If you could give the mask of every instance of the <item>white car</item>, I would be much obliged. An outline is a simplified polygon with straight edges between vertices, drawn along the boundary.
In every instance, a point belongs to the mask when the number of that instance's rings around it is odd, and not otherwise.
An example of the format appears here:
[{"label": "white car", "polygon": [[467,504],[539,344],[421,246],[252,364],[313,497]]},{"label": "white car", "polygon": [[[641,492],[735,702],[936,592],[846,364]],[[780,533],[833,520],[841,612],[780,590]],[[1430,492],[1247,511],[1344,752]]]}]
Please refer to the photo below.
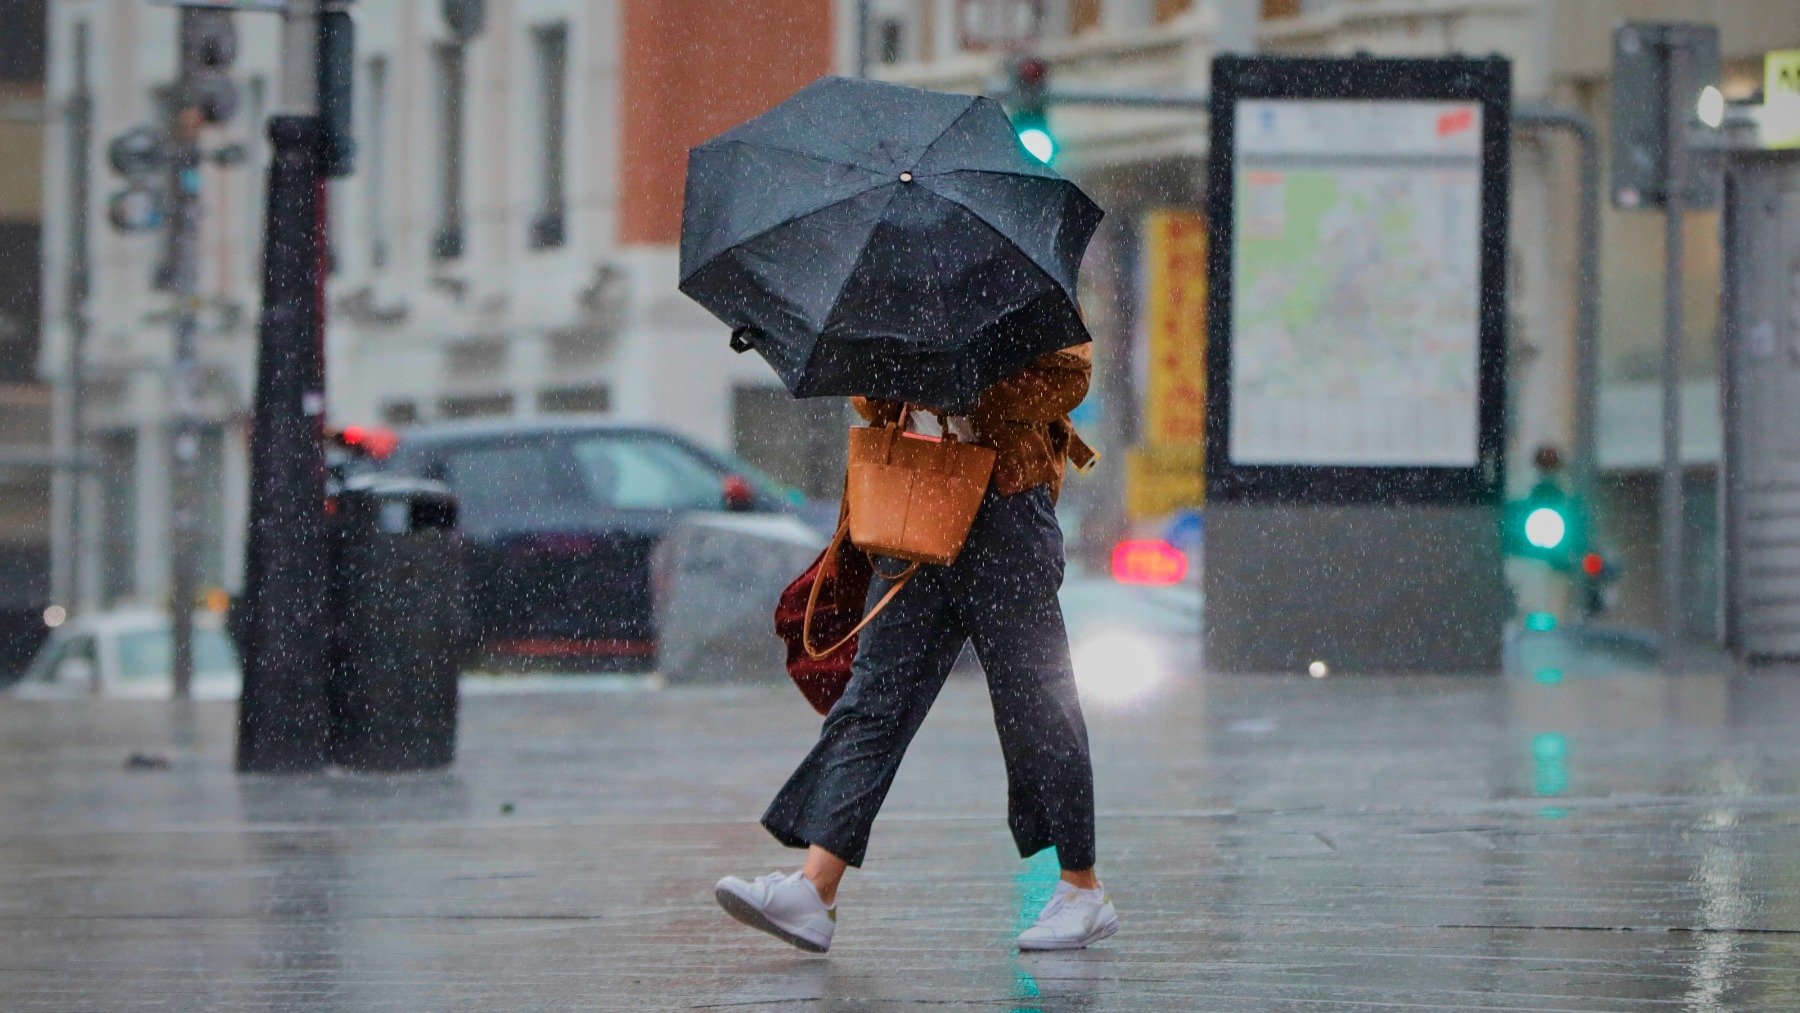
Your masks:
[{"label": "white car", "polygon": [[[173,688],[171,673],[172,638],[168,613],[146,609],[129,609],[78,617],[55,629],[9,694],[20,699],[46,699],[91,696],[125,699],[171,699]],[[236,699],[241,689],[241,673],[236,655],[220,617],[209,613],[196,613],[194,635],[194,672],[191,692],[194,699]]]}]

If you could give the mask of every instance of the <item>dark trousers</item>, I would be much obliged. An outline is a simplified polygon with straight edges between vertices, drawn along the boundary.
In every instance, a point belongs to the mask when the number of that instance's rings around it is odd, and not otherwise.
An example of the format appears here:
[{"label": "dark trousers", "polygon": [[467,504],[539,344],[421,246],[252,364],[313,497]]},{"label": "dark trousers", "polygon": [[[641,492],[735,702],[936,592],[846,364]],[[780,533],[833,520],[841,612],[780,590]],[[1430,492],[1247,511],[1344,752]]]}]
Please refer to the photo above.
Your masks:
[{"label": "dark trousers", "polygon": [[[1022,857],[1055,845],[1062,868],[1081,871],[1095,864],[1093,784],[1087,737],[1070,662],[1067,638],[1057,593],[1064,571],[1062,544],[1047,485],[1007,497],[989,490],[959,558],[949,567],[925,566],[862,634],[847,691],[826,718],[819,741],[769,806],[761,822],[779,841],[794,848],[818,844],[855,867],[863,862],[873,821],[889,789],[904,752],[940,690],[965,640],[972,641],[986,676],[1007,771],[1009,826]],[[886,590],[886,583],[877,577],[870,591],[869,605]],[[895,573],[903,564],[879,559],[879,568]]]}]

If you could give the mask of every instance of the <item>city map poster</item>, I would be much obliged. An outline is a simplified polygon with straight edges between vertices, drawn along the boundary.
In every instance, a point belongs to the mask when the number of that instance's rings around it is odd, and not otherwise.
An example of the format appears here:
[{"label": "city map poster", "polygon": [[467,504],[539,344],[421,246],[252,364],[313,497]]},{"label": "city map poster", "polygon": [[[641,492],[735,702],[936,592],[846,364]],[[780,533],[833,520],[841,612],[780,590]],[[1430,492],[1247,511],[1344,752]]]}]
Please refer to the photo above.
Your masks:
[{"label": "city map poster", "polygon": [[1478,462],[1481,163],[1481,107],[1476,101],[1244,100],[1237,105],[1229,453],[1233,464],[1471,467]]}]

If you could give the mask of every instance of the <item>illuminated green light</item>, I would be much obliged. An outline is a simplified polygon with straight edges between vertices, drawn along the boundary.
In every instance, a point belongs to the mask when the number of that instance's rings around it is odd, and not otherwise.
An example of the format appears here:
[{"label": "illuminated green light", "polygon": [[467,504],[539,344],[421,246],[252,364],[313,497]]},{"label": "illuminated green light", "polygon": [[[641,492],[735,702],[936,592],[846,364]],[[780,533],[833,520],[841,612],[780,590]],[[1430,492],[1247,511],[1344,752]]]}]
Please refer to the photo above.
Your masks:
[{"label": "illuminated green light", "polygon": [[1567,814],[1567,810],[1561,807],[1548,806],[1540,808],[1539,813],[1540,817],[1547,820],[1560,820],[1566,818]]},{"label": "illuminated green light", "polygon": [[1554,549],[1564,541],[1567,533],[1567,523],[1561,512],[1552,508],[1540,506],[1532,510],[1525,519],[1524,530],[1527,541],[1533,546],[1540,549]]},{"label": "illuminated green light", "polygon": [[1565,735],[1555,732],[1546,732],[1534,736],[1532,743],[1532,753],[1535,759],[1542,761],[1563,759],[1567,756],[1568,744]]},{"label": "illuminated green light", "polygon": [[1555,631],[1557,624],[1556,617],[1552,614],[1547,612],[1532,612],[1525,617],[1525,626],[1527,630],[1538,632],[1546,632]]},{"label": "illuminated green light", "polygon": [[1535,682],[1546,685],[1557,685],[1563,681],[1564,674],[1560,668],[1543,668],[1534,673]]},{"label": "illuminated green light", "polygon": [[1056,143],[1047,130],[1033,126],[1018,130],[1018,137],[1022,145],[1037,159],[1047,164],[1054,158],[1056,151]]}]

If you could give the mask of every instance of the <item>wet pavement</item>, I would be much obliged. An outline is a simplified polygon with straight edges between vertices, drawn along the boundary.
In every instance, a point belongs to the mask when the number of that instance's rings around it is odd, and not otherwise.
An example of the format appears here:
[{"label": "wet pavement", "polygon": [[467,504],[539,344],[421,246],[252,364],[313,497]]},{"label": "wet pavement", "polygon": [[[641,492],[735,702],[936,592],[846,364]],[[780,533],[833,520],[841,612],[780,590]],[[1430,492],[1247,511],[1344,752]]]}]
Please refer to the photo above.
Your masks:
[{"label": "wet pavement", "polygon": [[[233,716],[229,705],[0,701],[0,1009],[900,1009],[1798,1009],[1800,993],[1800,670],[1741,674],[1702,660],[1676,676],[1568,650],[1549,637],[1523,643],[1506,677],[1171,676],[1144,686],[1090,672],[1103,875],[1123,915],[1120,935],[1085,954],[1018,956],[1006,943],[1054,883],[1054,859],[1017,860],[1005,832],[1002,766],[984,691],[974,678],[953,680],[915,743],[876,831],[868,866],[845,881],[837,941],[829,957],[808,956],[728,922],[710,899],[719,874],[761,872],[792,860],[753,821],[810,742],[818,720],[786,686],[652,691],[608,683],[580,693],[478,694],[466,698],[461,756],[451,772],[410,776],[236,777],[230,773]],[[169,762],[166,769],[128,769],[131,753]]]}]

